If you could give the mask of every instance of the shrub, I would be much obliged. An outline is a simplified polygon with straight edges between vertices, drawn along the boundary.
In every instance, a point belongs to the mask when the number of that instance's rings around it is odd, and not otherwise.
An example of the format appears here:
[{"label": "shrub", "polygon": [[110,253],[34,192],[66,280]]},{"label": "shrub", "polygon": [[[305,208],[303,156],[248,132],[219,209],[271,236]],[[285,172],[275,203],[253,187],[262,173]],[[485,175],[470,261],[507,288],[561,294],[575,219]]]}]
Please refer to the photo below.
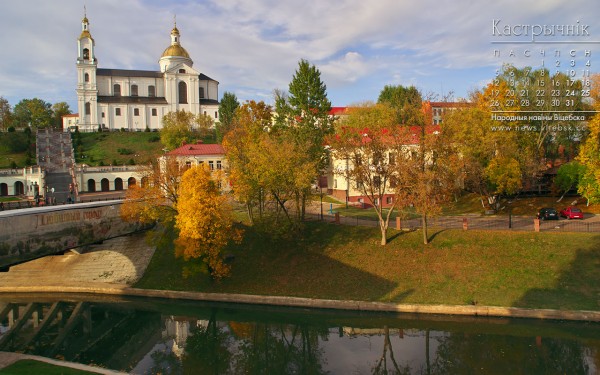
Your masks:
[{"label": "shrub", "polygon": [[130,158],[127,163],[129,165],[135,165],[135,163],[134,159]]}]

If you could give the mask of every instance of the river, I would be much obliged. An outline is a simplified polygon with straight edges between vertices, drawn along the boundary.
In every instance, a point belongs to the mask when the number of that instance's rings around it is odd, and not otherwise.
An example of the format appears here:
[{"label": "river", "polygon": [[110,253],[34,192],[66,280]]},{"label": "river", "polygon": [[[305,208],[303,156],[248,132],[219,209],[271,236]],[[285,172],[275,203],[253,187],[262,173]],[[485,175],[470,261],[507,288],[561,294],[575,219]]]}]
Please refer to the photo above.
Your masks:
[{"label": "river", "polygon": [[22,352],[141,374],[476,374],[596,374],[600,369],[600,323],[444,316],[425,316],[284,308],[147,299],[125,299],[108,297],[61,295],[0,295],[0,351]]}]

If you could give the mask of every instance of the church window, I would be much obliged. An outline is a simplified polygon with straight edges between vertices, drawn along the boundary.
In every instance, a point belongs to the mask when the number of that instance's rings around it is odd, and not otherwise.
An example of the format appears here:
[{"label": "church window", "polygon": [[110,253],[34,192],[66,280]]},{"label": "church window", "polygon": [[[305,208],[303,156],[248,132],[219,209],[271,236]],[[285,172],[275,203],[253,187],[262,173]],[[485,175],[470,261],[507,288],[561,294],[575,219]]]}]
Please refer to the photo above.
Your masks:
[{"label": "church window", "polygon": [[149,86],[148,87],[148,96],[151,97],[155,97],[156,95],[155,90],[155,86],[151,85]]},{"label": "church window", "polygon": [[88,60],[89,60],[89,49],[85,48],[84,50],[83,48],[83,59]]},{"label": "church window", "polygon": [[90,74],[86,73],[84,75],[84,80],[85,82],[89,82],[89,75]]},{"label": "church window", "polygon": [[217,119],[218,117],[218,111],[215,111],[214,114],[214,118]]},{"label": "church window", "polygon": [[88,101],[86,104],[85,102],[85,110],[84,108],[85,115],[90,115],[91,111],[91,105]]},{"label": "church window", "polygon": [[157,116],[157,110],[156,108],[152,108],[151,112],[152,114],[152,116]]},{"label": "church window", "polygon": [[187,98],[187,85],[185,82],[181,81],[180,81],[178,85],[179,103],[182,104],[186,104],[188,103]]},{"label": "church window", "polygon": [[114,96],[121,96],[121,89],[120,84],[114,84],[113,88],[114,94]]},{"label": "church window", "polygon": [[131,96],[138,96],[138,86],[134,84],[134,85],[131,86]]},{"label": "church window", "polygon": [[179,69],[179,73],[186,73],[186,70],[184,69]]},{"label": "church window", "polygon": [[134,116],[139,116],[139,110],[138,108],[134,108]]},{"label": "church window", "polygon": [[120,108],[116,108],[115,111],[115,115],[117,116],[121,116],[121,110]]},{"label": "church window", "polygon": [[105,118],[105,112],[102,112],[101,115],[102,118]]},{"label": "church window", "polygon": [[202,87],[200,87],[199,90],[199,96],[201,99],[205,98],[204,92],[204,88]]}]

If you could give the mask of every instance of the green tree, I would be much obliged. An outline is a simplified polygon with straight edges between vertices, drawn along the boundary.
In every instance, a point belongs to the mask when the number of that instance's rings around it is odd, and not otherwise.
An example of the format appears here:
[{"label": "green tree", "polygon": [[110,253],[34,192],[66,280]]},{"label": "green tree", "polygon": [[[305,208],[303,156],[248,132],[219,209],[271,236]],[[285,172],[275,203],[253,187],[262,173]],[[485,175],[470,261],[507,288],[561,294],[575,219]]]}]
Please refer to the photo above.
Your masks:
[{"label": "green tree", "polygon": [[220,143],[223,139],[224,135],[230,130],[235,117],[236,110],[239,108],[240,104],[235,94],[228,92],[224,92],[223,96],[220,103],[218,112],[219,114],[219,121],[216,128],[217,134],[217,142]]},{"label": "green tree", "polygon": [[[276,91],[275,103],[277,127],[289,134],[289,139],[294,140],[301,147],[307,147],[307,163],[312,163],[316,166],[313,181],[324,171],[328,162],[328,155],[323,146],[325,137],[333,132],[333,125],[334,119],[329,114],[331,107],[331,103],[327,97],[326,85],[321,79],[320,71],[306,60],[302,59],[289,85],[289,95]],[[310,194],[310,185],[303,188],[299,193],[301,197],[301,217],[303,218],[307,199]]]},{"label": "green tree", "polygon": [[422,98],[420,93],[417,88],[413,86],[407,87],[400,85],[385,85],[378,98],[378,104],[386,103],[396,110],[396,120],[398,124],[411,125],[419,125],[423,120],[423,116],[421,110]]},{"label": "green tree", "polygon": [[600,116],[595,115],[588,125],[590,132],[587,138],[581,146],[577,160],[583,167],[578,187],[578,192],[587,199],[587,204],[600,202]]},{"label": "green tree", "polygon": [[30,126],[36,128],[45,128],[50,127],[53,122],[53,114],[51,104],[37,98],[32,99],[23,99],[13,108],[14,123],[19,127],[26,127]]},{"label": "green tree", "polygon": [[214,128],[214,121],[212,117],[206,114],[200,114],[195,117],[195,123],[197,132],[199,136],[203,138],[207,137],[211,137],[213,140]]},{"label": "green tree", "polygon": [[564,195],[574,188],[578,186],[581,178],[585,171],[585,167],[576,161],[575,161],[561,165],[557,172],[557,175],[555,179],[554,184],[558,191],[564,193],[557,202],[559,202],[563,199]]},{"label": "green tree", "polygon": [[176,111],[167,113],[163,118],[163,127],[160,131],[161,142],[167,149],[172,150],[179,147],[184,143],[190,143],[195,140],[194,127],[196,121],[195,117],[191,112],[187,112],[183,110]]},{"label": "green tree", "polygon": [[52,105],[53,119],[53,121],[52,126],[56,129],[62,129],[62,117],[66,115],[71,114],[72,112],[69,107],[69,105],[65,102],[59,102]]},{"label": "green tree", "polygon": [[10,104],[9,103],[6,99],[0,96],[0,129],[5,131],[12,125],[13,117]]}]

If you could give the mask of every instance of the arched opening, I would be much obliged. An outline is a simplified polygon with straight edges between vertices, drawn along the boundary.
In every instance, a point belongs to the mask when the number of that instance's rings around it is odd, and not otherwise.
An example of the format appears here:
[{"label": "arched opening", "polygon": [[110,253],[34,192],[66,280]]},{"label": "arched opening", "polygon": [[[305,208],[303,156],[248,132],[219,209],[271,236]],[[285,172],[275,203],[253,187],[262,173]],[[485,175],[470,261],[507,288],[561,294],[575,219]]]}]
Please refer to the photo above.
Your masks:
[{"label": "arched opening", "polygon": [[85,103],[84,113],[86,116],[91,114],[91,105],[88,101],[87,103]]},{"label": "arched opening", "polygon": [[179,69],[179,73],[186,73],[186,70],[184,69]]},{"label": "arched opening", "polygon": [[8,187],[6,183],[0,183],[0,196],[7,196],[8,194]]},{"label": "arched opening", "polygon": [[14,185],[14,195],[24,195],[24,185],[21,181],[17,181]]},{"label": "arched opening", "polygon": [[104,177],[101,181],[101,190],[102,192],[106,192],[109,191],[109,180],[105,178]]},{"label": "arched opening", "polygon": [[113,87],[114,96],[121,96],[121,89],[120,84],[114,84]]},{"label": "arched opening", "polygon": [[96,183],[94,179],[89,179],[87,183],[87,191],[90,192],[96,192]]},{"label": "arched opening", "polygon": [[89,75],[90,74],[86,73],[84,75],[84,80],[85,82],[89,82]]},{"label": "arched opening", "polygon": [[144,188],[148,187],[148,177],[142,177],[141,180],[141,187]]},{"label": "arched opening", "polygon": [[185,82],[181,81],[180,81],[178,85],[179,103],[182,104],[186,104],[188,103],[187,98],[187,85]]},{"label": "arched opening", "polygon": [[89,50],[88,48],[84,48],[83,51],[83,59],[88,60],[89,60]]},{"label": "arched opening", "polygon": [[136,185],[137,182],[135,178],[134,177],[130,177],[128,180],[128,188]]},{"label": "arched opening", "polygon": [[131,96],[138,96],[138,85],[134,84],[131,87]]},{"label": "arched opening", "polygon": [[150,97],[154,97],[156,96],[155,87],[156,86],[151,85],[149,86],[148,87],[148,96]]},{"label": "arched opening", "polygon": [[123,180],[120,178],[116,178],[114,181],[115,189],[116,191],[120,191],[123,190]]}]

